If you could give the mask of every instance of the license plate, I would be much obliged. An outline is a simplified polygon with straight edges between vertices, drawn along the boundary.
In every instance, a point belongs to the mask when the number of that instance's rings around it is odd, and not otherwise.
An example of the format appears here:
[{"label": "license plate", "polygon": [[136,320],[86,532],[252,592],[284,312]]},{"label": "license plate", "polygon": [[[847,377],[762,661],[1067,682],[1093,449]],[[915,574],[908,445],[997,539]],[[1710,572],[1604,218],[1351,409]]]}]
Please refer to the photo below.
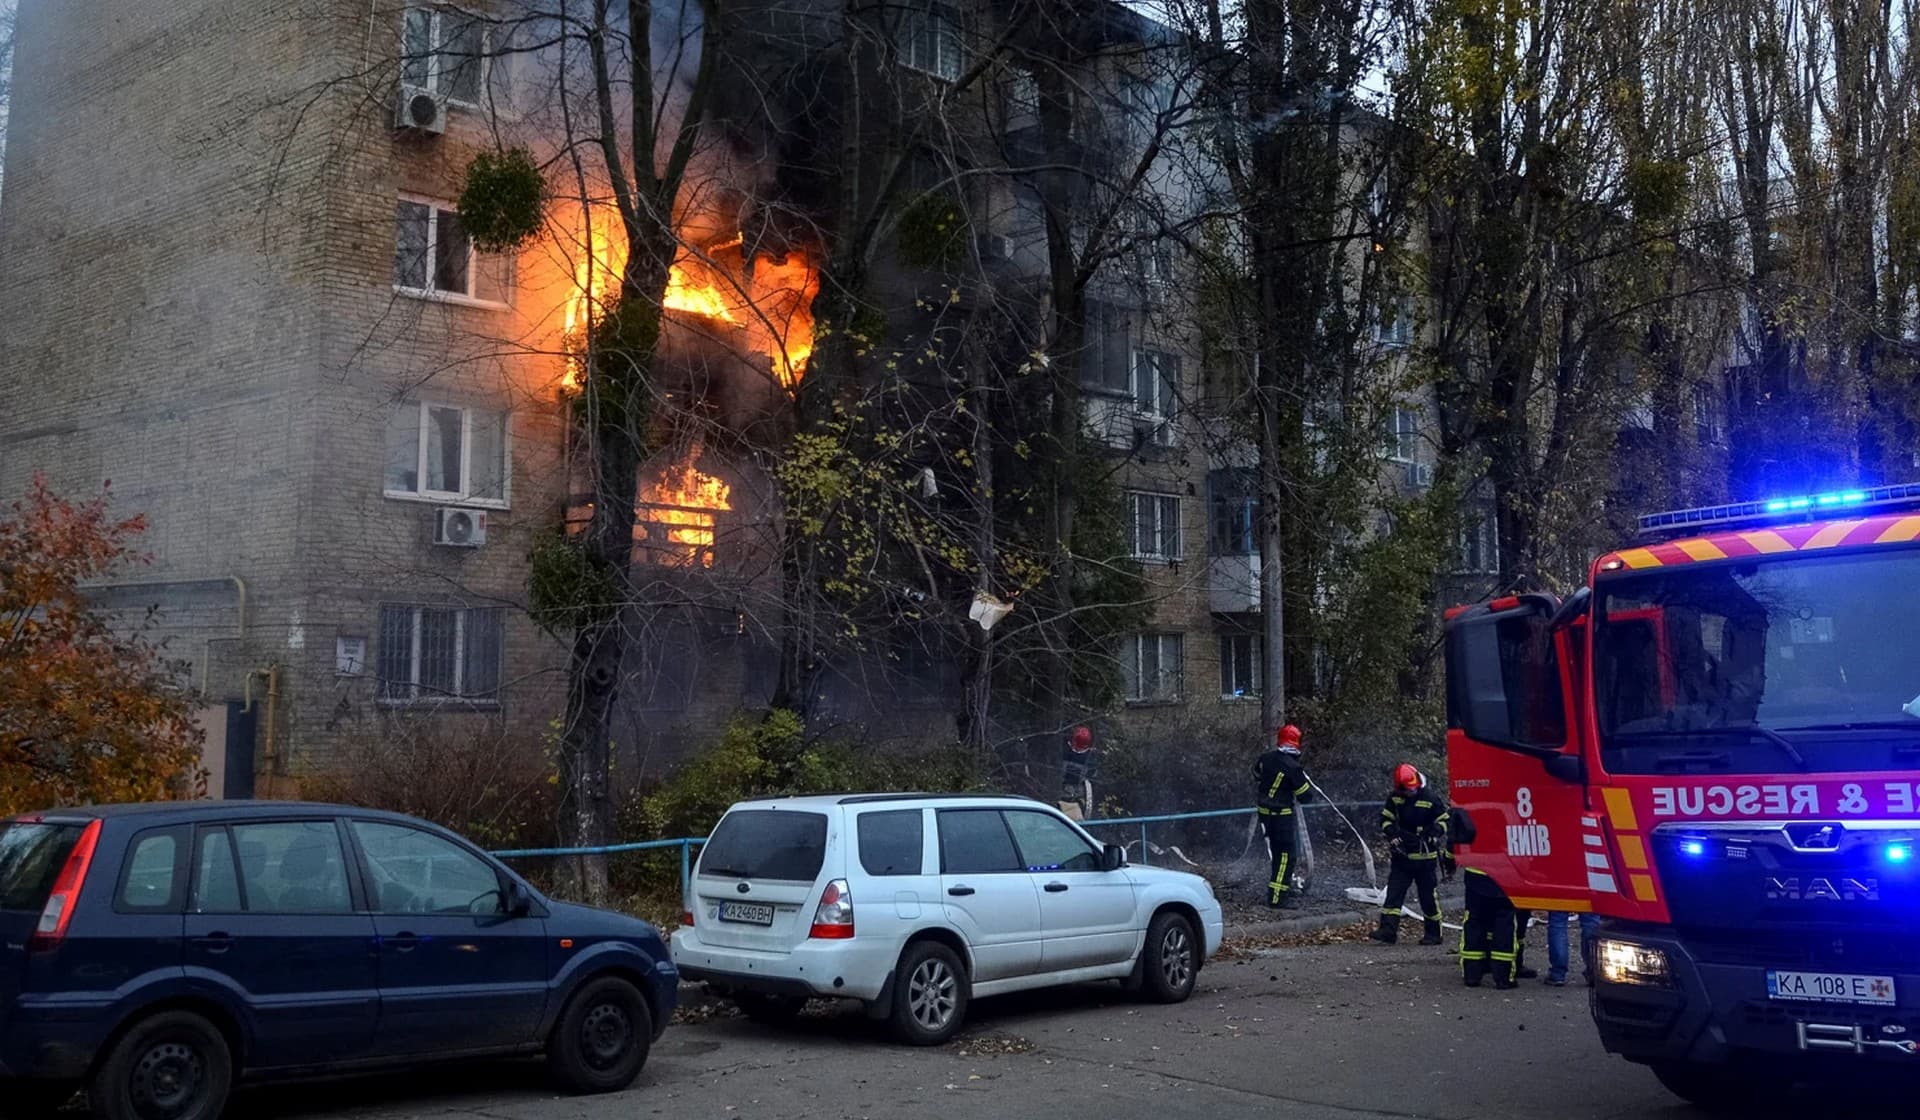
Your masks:
[{"label": "license plate", "polygon": [[721,920],[766,925],[771,925],[774,918],[774,907],[770,905],[727,901],[720,904],[718,916]]},{"label": "license plate", "polygon": [[1769,970],[1767,974],[1769,999],[1789,1001],[1828,1002],[1880,1005],[1893,1005],[1897,1002],[1894,978],[1890,976],[1818,972]]}]

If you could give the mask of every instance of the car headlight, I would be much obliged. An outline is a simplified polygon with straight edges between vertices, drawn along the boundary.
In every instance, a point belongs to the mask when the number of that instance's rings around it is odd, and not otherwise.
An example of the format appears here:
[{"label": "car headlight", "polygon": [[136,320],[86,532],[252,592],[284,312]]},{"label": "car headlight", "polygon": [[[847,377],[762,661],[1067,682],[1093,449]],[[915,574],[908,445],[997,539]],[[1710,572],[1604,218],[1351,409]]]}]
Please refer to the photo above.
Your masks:
[{"label": "car headlight", "polygon": [[1662,950],[1617,940],[1603,938],[1597,943],[1596,950],[1600,979],[1608,983],[1640,986],[1671,987],[1672,979],[1667,954]]}]

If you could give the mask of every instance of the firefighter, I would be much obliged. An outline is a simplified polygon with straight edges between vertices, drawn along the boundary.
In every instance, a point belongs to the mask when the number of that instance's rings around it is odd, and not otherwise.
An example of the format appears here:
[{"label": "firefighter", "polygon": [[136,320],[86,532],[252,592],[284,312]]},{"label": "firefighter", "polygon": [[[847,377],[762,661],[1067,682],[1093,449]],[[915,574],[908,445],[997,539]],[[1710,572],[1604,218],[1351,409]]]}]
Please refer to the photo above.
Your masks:
[{"label": "firefighter", "polygon": [[[1496,989],[1509,990],[1518,987],[1519,960],[1521,937],[1520,915],[1504,892],[1485,872],[1475,868],[1465,868],[1464,872],[1465,906],[1460,952],[1464,982],[1468,987],[1479,987],[1490,972]],[[1477,832],[1470,815],[1457,807],[1449,815],[1449,837],[1454,844],[1473,844]]]},{"label": "firefighter", "polygon": [[1444,798],[1427,788],[1424,778],[1414,766],[1403,763],[1394,770],[1394,786],[1382,808],[1382,827],[1390,852],[1390,878],[1378,927],[1370,937],[1389,944],[1396,943],[1403,905],[1410,887],[1417,886],[1425,925],[1421,945],[1441,944],[1441,921],[1437,895],[1438,875],[1443,858],[1450,860],[1449,810]]},{"label": "firefighter", "polygon": [[1275,748],[1264,753],[1257,759],[1254,768],[1255,791],[1259,817],[1267,837],[1271,858],[1271,874],[1268,886],[1268,907],[1277,909],[1294,907],[1296,903],[1291,893],[1290,875],[1296,852],[1296,806],[1311,797],[1311,784],[1300,761],[1301,733],[1297,726],[1288,724],[1277,731]]}]

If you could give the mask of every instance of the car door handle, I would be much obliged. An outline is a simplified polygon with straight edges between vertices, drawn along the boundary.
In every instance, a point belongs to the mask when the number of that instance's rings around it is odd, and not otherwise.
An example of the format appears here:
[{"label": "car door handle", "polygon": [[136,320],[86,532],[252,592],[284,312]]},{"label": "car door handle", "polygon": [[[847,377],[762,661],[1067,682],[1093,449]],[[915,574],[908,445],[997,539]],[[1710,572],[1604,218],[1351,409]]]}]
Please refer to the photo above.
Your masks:
[{"label": "car door handle", "polygon": [[231,936],[223,931],[214,931],[202,936],[193,938],[192,943],[210,953],[218,954],[227,952],[232,948],[234,940]]},{"label": "car door handle", "polygon": [[385,939],[398,951],[403,953],[410,952],[417,948],[419,943],[419,938],[411,932],[403,931]]},{"label": "car door handle", "polygon": [[975,894],[975,889],[968,886],[960,885],[948,888],[947,893],[952,896],[960,897],[969,896]]},{"label": "car door handle", "polygon": [[1070,888],[1068,884],[1056,881],[1045,884],[1043,889],[1050,893],[1058,893],[1067,891]]}]

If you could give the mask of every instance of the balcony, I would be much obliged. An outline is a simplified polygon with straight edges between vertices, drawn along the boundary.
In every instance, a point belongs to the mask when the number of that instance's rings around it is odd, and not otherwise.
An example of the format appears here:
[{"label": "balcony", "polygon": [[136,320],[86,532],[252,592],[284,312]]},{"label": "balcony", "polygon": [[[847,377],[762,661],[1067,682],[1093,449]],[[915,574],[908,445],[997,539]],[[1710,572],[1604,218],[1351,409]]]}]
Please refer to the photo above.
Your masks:
[{"label": "balcony", "polygon": [[1209,610],[1215,613],[1234,614],[1258,613],[1261,609],[1260,575],[1262,562],[1259,554],[1247,555],[1217,555],[1209,557],[1207,582]]}]

